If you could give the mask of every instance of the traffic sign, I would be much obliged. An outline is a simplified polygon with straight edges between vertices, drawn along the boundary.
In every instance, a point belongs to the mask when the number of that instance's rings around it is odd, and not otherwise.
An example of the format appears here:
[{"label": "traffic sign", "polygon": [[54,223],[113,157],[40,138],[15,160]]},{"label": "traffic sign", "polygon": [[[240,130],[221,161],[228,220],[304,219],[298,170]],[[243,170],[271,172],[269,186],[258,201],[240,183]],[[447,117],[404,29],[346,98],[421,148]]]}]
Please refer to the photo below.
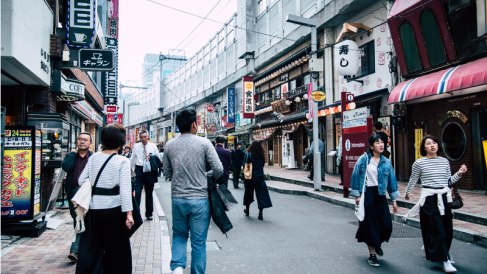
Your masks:
[{"label": "traffic sign", "polygon": [[352,94],[347,94],[347,102],[353,102],[354,100],[354,95]]},{"label": "traffic sign", "polygon": [[207,111],[211,113],[212,112],[214,112],[215,108],[215,106],[214,105],[210,103],[210,105],[209,103],[206,107]]},{"label": "traffic sign", "polygon": [[318,91],[313,91],[311,94],[311,96],[313,100],[313,101],[317,102],[321,102],[321,101],[325,100],[326,96],[324,92],[317,90]]},{"label": "traffic sign", "polygon": [[113,116],[113,120],[116,121],[117,119],[117,114],[114,114]]},{"label": "traffic sign", "polygon": [[114,66],[114,54],[112,50],[94,49],[79,49],[79,67],[81,70],[96,71],[109,71],[113,70]]}]

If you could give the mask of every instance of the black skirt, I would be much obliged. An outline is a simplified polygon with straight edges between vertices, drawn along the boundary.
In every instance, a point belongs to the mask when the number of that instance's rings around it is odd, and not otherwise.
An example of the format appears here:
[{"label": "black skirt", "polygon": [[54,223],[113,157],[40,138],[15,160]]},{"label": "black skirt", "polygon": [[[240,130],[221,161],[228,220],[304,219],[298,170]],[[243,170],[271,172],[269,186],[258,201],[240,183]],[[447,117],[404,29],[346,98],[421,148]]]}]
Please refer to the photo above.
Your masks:
[{"label": "black skirt", "polygon": [[257,200],[258,208],[267,208],[272,207],[272,204],[267,186],[263,178],[253,178],[249,180],[245,180],[245,186],[244,199],[243,204],[246,206],[251,204],[254,200],[253,194],[255,190]]},{"label": "black skirt", "polygon": [[437,204],[437,195],[428,196],[425,201],[424,205],[420,209],[420,223],[426,258],[431,261],[436,262],[443,262],[448,260],[449,256],[449,252],[453,237],[453,233],[452,214],[447,202],[446,194],[441,195],[445,206],[445,215],[441,216]]},{"label": "black skirt", "polygon": [[364,197],[365,215],[363,222],[359,222],[359,227],[356,234],[356,239],[360,242],[365,242],[368,246],[377,247],[381,247],[382,242],[388,242],[392,233],[392,222],[386,196],[378,195],[378,187],[367,187]]}]

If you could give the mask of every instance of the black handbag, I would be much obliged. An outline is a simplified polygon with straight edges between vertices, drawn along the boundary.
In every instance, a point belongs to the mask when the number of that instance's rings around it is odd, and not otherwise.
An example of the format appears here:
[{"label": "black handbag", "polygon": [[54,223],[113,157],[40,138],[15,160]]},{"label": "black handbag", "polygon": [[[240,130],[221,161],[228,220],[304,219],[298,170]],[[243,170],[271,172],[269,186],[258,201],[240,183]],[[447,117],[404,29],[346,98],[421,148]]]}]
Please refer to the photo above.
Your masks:
[{"label": "black handbag", "polygon": [[143,219],[141,215],[139,206],[136,201],[134,195],[130,195],[132,196],[132,207],[133,205],[132,215],[134,222],[134,224],[129,230],[127,226],[128,232],[129,239],[143,223]]},{"label": "black handbag", "polygon": [[237,201],[232,194],[225,185],[221,184],[217,189],[217,191],[225,207],[225,211],[229,211],[237,205],[238,203]]},{"label": "black handbag", "polygon": [[452,203],[450,203],[450,208],[453,209],[459,209],[463,207],[463,199],[460,195],[457,189],[455,184],[454,183],[451,187],[452,199]]}]

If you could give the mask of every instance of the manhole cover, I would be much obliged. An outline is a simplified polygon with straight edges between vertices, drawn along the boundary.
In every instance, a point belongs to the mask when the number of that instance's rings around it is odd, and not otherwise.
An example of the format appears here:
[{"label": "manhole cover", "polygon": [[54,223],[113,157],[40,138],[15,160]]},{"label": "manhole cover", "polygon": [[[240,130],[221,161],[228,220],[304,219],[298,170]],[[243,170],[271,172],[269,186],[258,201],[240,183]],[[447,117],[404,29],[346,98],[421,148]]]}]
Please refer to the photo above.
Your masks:
[{"label": "manhole cover", "polygon": [[[216,241],[209,241],[207,242],[206,243],[206,251],[217,251],[221,250],[219,246]],[[192,249],[191,248],[191,242],[192,241],[188,240],[187,248],[187,252],[190,253]]]},{"label": "manhole cover", "polygon": [[[394,222],[393,223],[393,229],[391,237],[394,238],[418,238],[422,237],[421,230],[407,225]],[[356,221],[350,222],[350,223],[358,227],[359,223],[360,222]]]}]

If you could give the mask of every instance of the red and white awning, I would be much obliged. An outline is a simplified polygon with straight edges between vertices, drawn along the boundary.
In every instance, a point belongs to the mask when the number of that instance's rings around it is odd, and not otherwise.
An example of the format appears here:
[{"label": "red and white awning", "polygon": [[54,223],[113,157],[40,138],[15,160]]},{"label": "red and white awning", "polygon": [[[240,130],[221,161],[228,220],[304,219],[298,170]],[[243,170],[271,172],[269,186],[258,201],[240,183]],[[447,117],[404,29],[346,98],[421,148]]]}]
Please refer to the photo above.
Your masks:
[{"label": "red and white awning", "polygon": [[487,84],[487,58],[483,58],[472,62],[447,69],[423,76],[407,81],[401,83],[394,88],[389,97],[388,102],[390,104],[399,102],[403,102],[424,97],[445,94],[449,92],[470,88]]}]

